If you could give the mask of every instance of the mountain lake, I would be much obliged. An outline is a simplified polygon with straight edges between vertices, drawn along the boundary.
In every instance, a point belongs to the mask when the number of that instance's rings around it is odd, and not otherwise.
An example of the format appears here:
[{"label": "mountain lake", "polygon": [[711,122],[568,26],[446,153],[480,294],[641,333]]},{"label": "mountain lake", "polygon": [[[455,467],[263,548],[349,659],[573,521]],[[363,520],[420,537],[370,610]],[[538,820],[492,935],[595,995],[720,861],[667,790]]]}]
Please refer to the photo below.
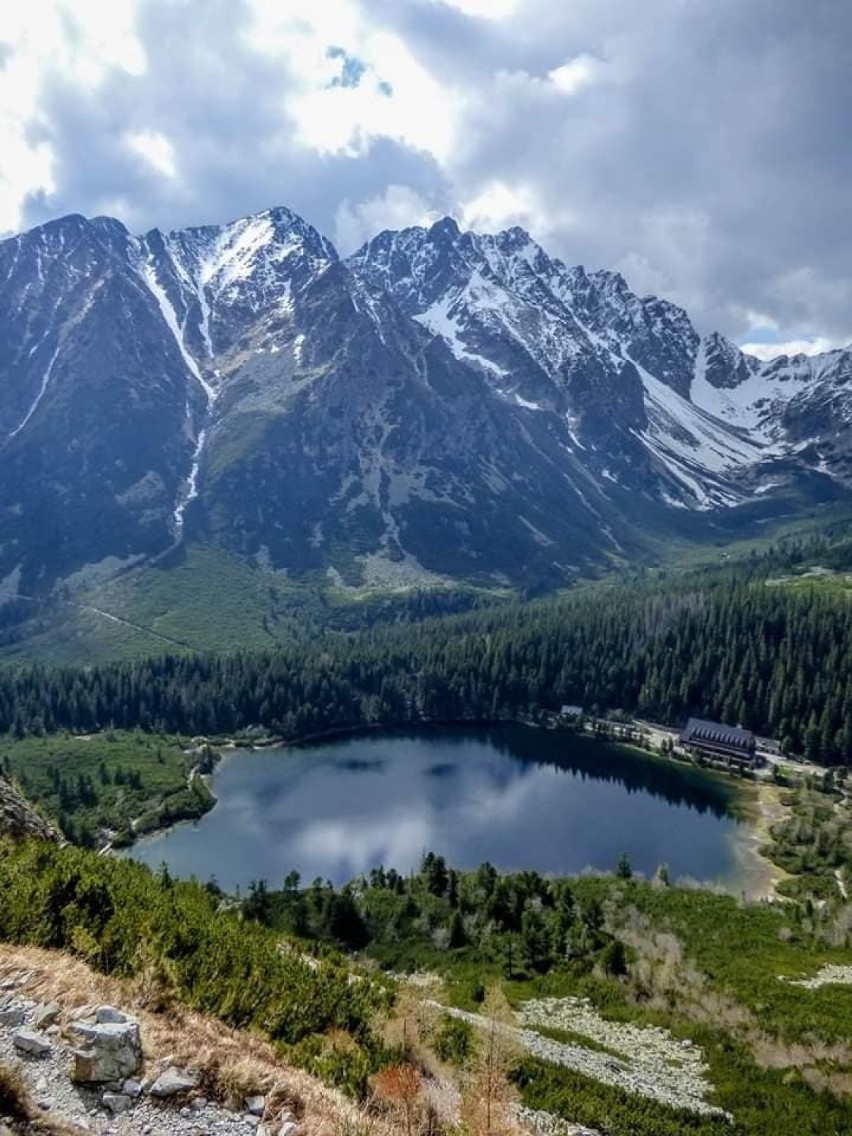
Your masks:
[{"label": "mountain lake", "polygon": [[634,870],[650,876],[664,862],[673,881],[686,877],[738,891],[744,878],[749,828],[734,816],[735,784],[711,774],[570,732],[508,727],[429,728],[410,732],[370,733],[293,747],[227,750],[211,779],[218,804],[197,823],[182,824],[140,840],[126,854],[155,868],[165,862],[174,875],[215,881],[230,892],[261,878],[278,887],[291,869],[299,872],[304,884],[318,877],[340,884],[380,864],[406,873],[418,866],[425,851],[440,853],[455,868],[470,869],[487,860],[503,871],[530,869],[554,875],[613,869],[624,851]]}]

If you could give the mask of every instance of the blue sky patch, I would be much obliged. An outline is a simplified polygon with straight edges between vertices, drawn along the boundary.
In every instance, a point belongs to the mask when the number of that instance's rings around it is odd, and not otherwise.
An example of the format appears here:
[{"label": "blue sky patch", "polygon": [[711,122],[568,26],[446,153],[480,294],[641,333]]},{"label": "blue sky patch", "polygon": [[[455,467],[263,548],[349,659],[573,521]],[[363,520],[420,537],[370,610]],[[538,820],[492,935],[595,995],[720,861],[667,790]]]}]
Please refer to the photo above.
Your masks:
[{"label": "blue sky patch", "polygon": [[354,88],[358,87],[364,75],[368,69],[366,64],[355,56],[350,55],[340,46],[330,46],[326,52],[326,57],[330,59],[338,59],[342,61],[341,72],[331,82],[329,86],[333,87]]}]

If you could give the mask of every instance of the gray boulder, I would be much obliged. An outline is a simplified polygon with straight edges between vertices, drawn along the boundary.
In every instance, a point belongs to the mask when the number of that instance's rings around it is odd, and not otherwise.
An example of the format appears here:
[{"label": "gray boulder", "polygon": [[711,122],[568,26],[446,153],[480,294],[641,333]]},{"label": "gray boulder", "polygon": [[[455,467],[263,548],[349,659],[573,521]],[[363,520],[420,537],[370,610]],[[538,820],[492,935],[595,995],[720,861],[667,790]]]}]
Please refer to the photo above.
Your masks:
[{"label": "gray boulder", "polygon": [[197,1087],[198,1079],[194,1074],[180,1070],[174,1066],[169,1066],[150,1087],[150,1094],[155,1097],[163,1099],[193,1090]]},{"label": "gray boulder", "polygon": [[142,1049],[139,1022],[127,1015],[123,1022],[76,1022],[70,1027],[83,1043],[81,1047],[73,1051],[75,1062],[72,1078],[76,1082],[91,1083],[121,1082],[136,1075],[142,1068]]},{"label": "gray boulder", "polygon": [[15,1028],[23,1024],[25,1017],[24,1009],[19,1006],[8,1006],[0,1009],[0,1027]]},{"label": "gray boulder", "polygon": [[36,1057],[45,1056],[51,1052],[51,1045],[41,1035],[30,1029],[22,1028],[13,1035],[13,1044],[18,1051],[27,1055]]},{"label": "gray boulder", "polygon": [[95,1012],[95,1022],[101,1024],[110,1023],[114,1024],[119,1023],[125,1023],[135,1020],[128,1014],[109,1005],[102,1005],[97,1008]]},{"label": "gray boulder", "polygon": [[46,1004],[42,1004],[36,1007],[33,1013],[33,1023],[36,1029],[45,1029],[53,1025],[57,1020],[61,1012],[61,1008],[59,1004],[55,1002],[51,1002]]},{"label": "gray boulder", "polygon": [[125,1112],[132,1106],[132,1100],[130,1096],[122,1093],[109,1092],[105,1092],[102,1097],[102,1105],[115,1115]]}]

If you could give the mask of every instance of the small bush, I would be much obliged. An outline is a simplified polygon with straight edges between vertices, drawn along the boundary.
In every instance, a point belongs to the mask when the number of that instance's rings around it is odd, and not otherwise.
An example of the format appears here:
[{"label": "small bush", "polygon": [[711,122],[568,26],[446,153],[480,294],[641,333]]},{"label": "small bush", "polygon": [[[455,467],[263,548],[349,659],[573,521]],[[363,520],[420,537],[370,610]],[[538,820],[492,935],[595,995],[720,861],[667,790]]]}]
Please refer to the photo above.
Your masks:
[{"label": "small bush", "polygon": [[434,1041],[435,1052],[441,1060],[458,1067],[463,1067],[471,1056],[474,1044],[474,1035],[472,1026],[466,1021],[448,1016],[445,1016]]},{"label": "small bush", "polygon": [[22,1074],[18,1068],[5,1064],[0,1064],[0,1117],[6,1117],[17,1120],[25,1120],[31,1116],[31,1105],[27,1086]]}]

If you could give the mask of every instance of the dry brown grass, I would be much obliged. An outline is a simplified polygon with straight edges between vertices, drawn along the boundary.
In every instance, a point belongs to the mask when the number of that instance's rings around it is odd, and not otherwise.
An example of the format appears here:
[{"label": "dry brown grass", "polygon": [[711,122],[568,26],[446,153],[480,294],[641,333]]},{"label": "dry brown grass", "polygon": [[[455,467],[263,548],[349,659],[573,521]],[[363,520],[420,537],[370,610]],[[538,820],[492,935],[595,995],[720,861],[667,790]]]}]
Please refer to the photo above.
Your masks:
[{"label": "dry brown grass", "polygon": [[828,1044],[820,1042],[787,1044],[765,1035],[759,1035],[752,1039],[754,1056],[757,1064],[766,1068],[798,1070],[805,1082],[815,1091],[826,1091],[839,1098],[852,1096],[852,1046],[840,1043]]},{"label": "dry brown grass", "polygon": [[635,992],[641,992],[644,1004],[655,1007],[674,1009],[695,1021],[725,1028],[750,1046],[756,1063],[765,1068],[797,1070],[805,1082],[816,1091],[826,1091],[839,1098],[852,1097],[852,1045],[841,1043],[830,1044],[817,1040],[792,1044],[767,1034],[758,1028],[752,1013],[733,999],[712,989],[705,977],[684,957],[682,946],[675,936],[654,931],[646,917],[634,909],[627,909],[618,934],[636,951],[637,957],[631,968],[631,980]]},{"label": "dry brown grass", "polygon": [[690,960],[684,957],[682,945],[674,934],[655,931],[645,916],[631,908],[618,932],[623,941],[636,951],[636,959],[631,968],[631,983],[646,1005],[663,1009],[676,1009],[698,1023],[721,1024],[733,1032],[741,1032],[750,1026],[752,1014],[733,999],[711,988],[706,978]]},{"label": "dry brown grass", "polygon": [[203,1092],[212,1099],[242,1103],[235,1098],[261,1092],[268,1097],[267,1120],[272,1121],[285,1109],[295,1112],[303,1136],[337,1136],[342,1133],[362,1133],[366,1136],[392,1136],[394,1129],[383,1122],[366,1116],[356,1105],[309,1074],[284,1063],[267,1041],[235,1030],[179,1004],[172,1004],[165,1014],[149,1010],[150,993],[142,983],[114,979],[97,973],[81,961],[62,953],[0,944],[0,980],[14,976],[20,980],[20,992],[40,1002],[56,1001],[64,1008],[59,1023],[64,1025],[100,1004],[112,1004],[134,1013],[140,1019],[146,1064],[151,1068],[165,1061],[200,1071]]},{"label": "dry brown grass", "polygon": [[802,1078],[814,1092],[827,1092],[840,1099],[852,1097],[852,1076],[849,1072],[841,1071],[824,1070],[812,1067],[806,1067],[801,1070]]}]

